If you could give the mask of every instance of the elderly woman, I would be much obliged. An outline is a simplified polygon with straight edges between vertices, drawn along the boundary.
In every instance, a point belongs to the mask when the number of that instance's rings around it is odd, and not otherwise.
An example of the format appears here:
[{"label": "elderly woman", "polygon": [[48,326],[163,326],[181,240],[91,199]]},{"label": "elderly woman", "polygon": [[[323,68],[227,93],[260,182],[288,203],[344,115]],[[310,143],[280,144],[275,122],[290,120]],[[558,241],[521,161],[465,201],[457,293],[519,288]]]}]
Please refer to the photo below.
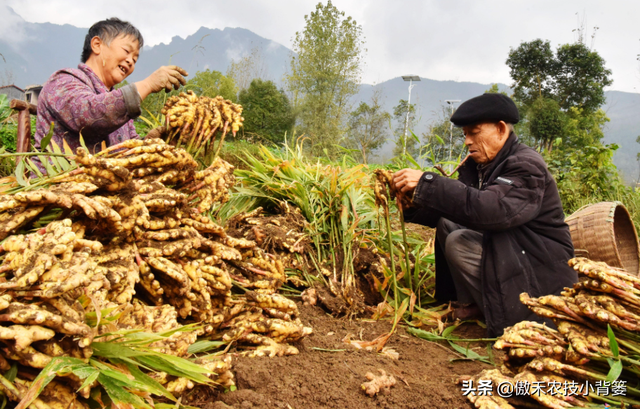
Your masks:
[{"label": "elderly woman", "polygon": [[184,76],[188,74],[178,66],[165,66],[161,67],[144,80],[116,89],[112,88],[126,79],[133,72],[143,45],[143,39],[139,31],[131,24],[115,18],[111,18],[95,24],[90,28],[85,40],[80,64],[77,69],[68,68],[55,72],[44,86],[39,97],[35,139],[36,147],[40,151],[40,142],[49,131],[53,122],[53,139],[59,146],[63,147],[63,139],[73,151],[80,146],[80,134],[89,149],[94,152],[100,151],[103,145],[110,146],[126,140],[138,137],[132,121],[141,114],[141,103],[148,95],[165,89],[169,91],[173,88],[177,89],[186,83]]}]

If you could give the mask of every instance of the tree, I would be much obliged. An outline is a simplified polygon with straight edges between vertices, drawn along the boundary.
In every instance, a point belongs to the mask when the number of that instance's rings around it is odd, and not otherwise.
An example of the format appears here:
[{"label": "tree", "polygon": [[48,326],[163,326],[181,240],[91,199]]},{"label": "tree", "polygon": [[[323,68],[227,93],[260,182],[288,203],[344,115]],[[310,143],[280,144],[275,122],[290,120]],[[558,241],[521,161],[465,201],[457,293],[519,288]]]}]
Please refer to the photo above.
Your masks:
[{"label": "tree", "polygon": [[529,130],[531,138],[535,141],[537,147],[551,151],[554,143],[558,138],[562,138],[567,136],[566,130],[568,119],[567,115],[561,110],[559,104],[554,99],[548,98],[539,98],[532,103],[528,114]]},{"label": "tree", "polygon": [[359,150],[362,156],[362,162],[367,165],[368,159],[373,151],[381,147],[387,138],[391,116],[390,114],[382,109],[381,102],[381,89],[376,89],[373,94],[371,100],[371,105],[361,102],[357,109],[351,113],[349,121],[349,129],[346,140],[346,145],[351,148]]},{"label": "tree", "polygon": [[275,84],[271,81],[264,81],[260,79],[254,79],[251,83],[248,89],[240,91],[239,98],[239,102],[243,107],[244,124],[241,129],[244,135],[255,135],[264,138],[273,142],[283,142],[286,133],[290,133],[295,119],[288,99],[283,90],[278,90]]},{"label": "tree", "polygon": [[[408,105],[408,101],[401,99],[398,104],[394,108],[393,117],[396,122],[396,127],[394,131],[396,138],[393,154],[396,156],[402,155],[406,146],[406,153],[412,156],[416,156],[418,154],[419,146],[418,147],[419,142],[413,137],[412,132],[416,117],[416,105],[412,104]],[[407,111],[409,111],[408,122],[407,119]],[[405,129],[406,131],[406,138],[405,135]]]},{"label": "tree", "polygon": [[513,80],[514,97],[520,101],[526,106],[531,106],[535,100],[542,98],[556,100],[562,110],[566,111],[573,107],[582,108],[586,114],[596,111],[605,101],[603,88],[612,84],[611,71],[604,66],[605,62],[596,51],[592,51],[582,43],[567,44],[560,46],[555,54],[551,49],[549,41],[543,41],[539,39],[530,42],[524,42],[517,48],[510,51],[506,62],[510,69],[510,74]]},{"label": "tree", "polygon": [[613,82],[611,78],[611,70],[604,68],[605,61],[597,52],[589,50],[583,43],[561,45],[557,51],[558,69],[556,77],[556,92],[560,108],[567,109],[574,107],[582,108],[586,113],[596,112],[605,102],[604,87],[611,85]]},{"label": "tree", "polygon": [[514,95],[520,111],[522,124],[518,128],[525,130],[526,136],[544,155],[550,170],[556,180],[565,211],[571,212],[584,203],[602,200],[614,200],[621,184],[616,168],[612,161],[612,154],[618,146],[602,144],[604,126],[609,119],[601,108],[605,101],[603,88],[611,84],[611,71],[606,68],[604,60],[596,52],[585,45],[584,29],[579,29],[578,42],[559,46],[553,53],[548,41],[537,40],[523,43],[517,48],[510,51],[507,61],[513,80]]},{"label": "tree", "polygon": [[239,91],[246,90],[254,79],[266,79],[267,75],[267,68],[260,48],[254,47],[249,54],[236,61],[232,59],[227,70],[226,76],[234,81]]},{"label": "tree", "polygon": [[529,42],[524,42],[517,48],[510,51],[506,63],[510,69],[510,75],[514,82],[512,88],[514,91],[514,98],[522,102],[523,104],[528,105],[538,98],[551,98],[554,94],[554,79],[556,71],[556,61],[549,41],[544,41],[539,39]]},{"label": "tree", "polygon": [[358,92],[362,60],[361,54],[363,50],[362,29],[351,17],[345,17],[345,13],[340,11],[329,0],[326,5],[319,3],[314,11],[305,16],[305,29],[296,33],[293,43],[294,54],[290,62],[290,72],[286,77],[287,85],[299,107],[301,126],[301,130],[311,138],[314,144],[314,153],[319,154],[326,150],[332,157],[337,151],[336,144],[345,132],[345,118],[349,111],[349,99]]},{"label": "tree", "polygon": [[194,91],[197,95],[201,96],[214,97],[219,95],[234,102],[237,100],[237,88],[232,78],[225,76],[220,72],[208,70],[197,72],[195,76],[187,82],[186,88]]}]

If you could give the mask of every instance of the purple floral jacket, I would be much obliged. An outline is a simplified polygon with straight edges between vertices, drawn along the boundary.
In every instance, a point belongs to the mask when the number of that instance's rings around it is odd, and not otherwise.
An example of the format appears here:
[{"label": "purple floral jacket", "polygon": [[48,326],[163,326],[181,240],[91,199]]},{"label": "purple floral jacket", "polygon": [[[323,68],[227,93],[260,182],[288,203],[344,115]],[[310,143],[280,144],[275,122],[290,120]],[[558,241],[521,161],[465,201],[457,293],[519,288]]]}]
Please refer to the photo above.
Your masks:
[{"label": "purple floral jacket", "polygon": [[[132,121],[141,114],[141,99],[134,84],[127,85],[119,89],[109,90],[88,65],[80,64],[77,69],[63,69],[54,73],[43,87],[38,100],[38,111],[35,138],[36,149],[40,151],[40,143],[50,130],[51,122],[54,126],[53,140],[63,149],[63,138],[73,151],[81,145],[79,139],[81,133],[86,146],[93,152],[100,152],[102,142],[109,146],[138,137]],[[44,170],[39,162],[40,170]]]}]

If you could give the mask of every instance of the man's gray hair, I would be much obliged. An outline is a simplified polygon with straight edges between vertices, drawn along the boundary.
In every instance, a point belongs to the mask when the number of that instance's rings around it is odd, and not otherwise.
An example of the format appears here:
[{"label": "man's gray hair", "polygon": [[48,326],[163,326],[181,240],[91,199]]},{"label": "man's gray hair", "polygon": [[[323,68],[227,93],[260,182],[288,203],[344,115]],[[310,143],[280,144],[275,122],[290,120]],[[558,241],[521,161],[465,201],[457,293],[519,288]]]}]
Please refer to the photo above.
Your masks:
[{"label": "man's gray hair", "polygon": [[138,29],[128,22],[127,22],[114,17],[96,23],[90,28],[88,33],[85,38],[84,44],[81,57],[81,62],[86,63],[92,53],[91,42],[92,38],[98,37],[108,46],[110,45],[111,41],[119,36],[132,36],[138,41],[140,51],[144,44],[143,38]]}]

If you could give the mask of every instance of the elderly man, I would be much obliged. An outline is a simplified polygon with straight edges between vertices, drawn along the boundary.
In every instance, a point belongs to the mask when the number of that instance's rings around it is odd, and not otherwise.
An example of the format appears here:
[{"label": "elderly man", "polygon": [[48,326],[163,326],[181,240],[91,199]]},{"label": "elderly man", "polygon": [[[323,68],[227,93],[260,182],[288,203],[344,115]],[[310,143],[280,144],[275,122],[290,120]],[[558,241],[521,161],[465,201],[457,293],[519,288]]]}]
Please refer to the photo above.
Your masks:
[{"label": "elderly man", "polygon": [[397,188],[409,195],[413,194],[413,206],[405,211],[406,221],[436,227],[436,298],[440,301],[457,301],[453,316],[462,319],[485,317],[489,335],[500,335],[506,327],[523,320],[541,320],[519,302],[519,295],[524,291],[535,297],[550,294],[559,294],[563,287],[570,286],[577,281],[577,273],[566,264],[573,255],[573,247],[568,227],[564,222],[564,215],[556,184],[543,159],[536,151],[520,143],[512,128],[519,120],[518,110],[512,99],[500,94],[484,94],[464,102],[450,119],[455,126],[462,127],[470,158],[460,167],[458,180],[450,179],[431,172],[404,169],[395,173],[393,181]]}]

